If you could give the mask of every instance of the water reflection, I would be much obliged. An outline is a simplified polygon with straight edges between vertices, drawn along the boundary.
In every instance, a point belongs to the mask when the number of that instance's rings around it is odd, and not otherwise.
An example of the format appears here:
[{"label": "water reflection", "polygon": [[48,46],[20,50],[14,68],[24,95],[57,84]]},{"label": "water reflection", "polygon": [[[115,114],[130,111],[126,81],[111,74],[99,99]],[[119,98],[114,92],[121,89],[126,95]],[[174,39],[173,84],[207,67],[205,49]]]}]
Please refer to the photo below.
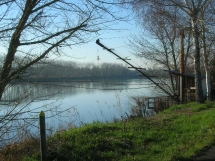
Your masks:
[{"label": "water reflection", "polygon": [[[8,115],[7,121],[11,119],[8,114],[14,116],[13,121],[7,122],[7,127],[12,126],[14,130],[18,127],[32,131],[36,134],[39,134],[38,125],[38,115],[41,110],[45,111],[47,127],[55,130],[58,128],[65,128],[69,125],[78,126],[95,121],[100,121],[104,122],[122,118],[129,109],[128,109],[131,104],[129,97],[140,95],[145,96],[150,96],[155,95],[153,86],[147,80],[141,79],[134,80],[130,80],[87,82],[69,82],[47,83],[21,83],[9,85],[3,96],[2,107],[4,107],[0,112],[0,119],[1,119]],[[0,123],[0,130],[2,131],[3,124],[6,124],[5,120]],[[11,133],[8,135],[12,138],[15,134]],[[4,135],[0,135],[0,139],[7,137]]]},{"label": "water reflection", "polygon": [[21,103],[27,102],[33,100],[31,99],[38,100],[44,100],[57,98],[62,97],[75,95],[83,93],[93,94],[95,91],[99,90],[103,92],[105,92],[109,90],[123,90],[128,89],[129,83],[127,82],[122,82],[122,83],[115,81],[116,82],[111,81],[113,82],[72,82],[42,83],[21,83],[13,84],[9,85],[3,95],[2,102],[12,102],[16,101],[21,100]]},{"label": "water reflection", "polygon": [[[76,109],[76,116],[78,113],[80,119],[84,122],[90,123],[95,120],[104,121],[104,115],[106,114],[109,119],[106,120],[110,121],[109,120],[114,117],[119,118],[125,113],[122,111],[126,111],[130,104],[130,97],[141,95],[142,96],[150,96],[155,95],[154,88],[148,80],[144,79],[136,79],[132,80],[121,80],[109,81],[87,82],[59,82],[55,83],[51,82],[44,83],[24,83],[14,84],[8,87],[3,96],[3,100],[1,103],[5,106],[8,112],[9,107],[14,111],[22,111],[25,118],[30,112],[37,114],[42,110],[47,111],[49,115],[54,115],[52,111],[67,111],[67,109],[72,109]],[[29,111],[29,113],[25,114],[25,111]],[[77,125],[77,121],[74,124],[73,124]],[[60,114],[59,117],[63,117]],[[118,110],[118,113],[115,111]]]}]

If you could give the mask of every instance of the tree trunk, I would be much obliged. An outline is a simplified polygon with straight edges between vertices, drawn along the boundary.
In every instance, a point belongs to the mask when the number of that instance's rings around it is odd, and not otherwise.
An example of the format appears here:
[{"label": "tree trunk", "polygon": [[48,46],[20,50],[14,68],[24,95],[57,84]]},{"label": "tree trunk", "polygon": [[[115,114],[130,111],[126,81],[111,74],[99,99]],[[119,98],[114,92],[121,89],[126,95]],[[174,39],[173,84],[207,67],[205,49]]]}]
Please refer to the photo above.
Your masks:
[{"label": "tree trunk", "polygon": [[0,100],[1,100],[6,86],[6,83],[4,81],[0,81]]},{"label": "tree trunk", "polygon": [[25,5],[25,9],[23,10],[23,14],[19,21],[19,22],[12,36],[7,53],[6,58],[3,64],[2,70],[0,76],[0,101],[2,98],[2,96],[5,90],[5,88],[7,84],[10,80],[9,75],[10,74],[13,62],[17,49],[18,48],[20,44],[20,39],[19,41],[22,32],[25,27],[25,25],[31,13],[33,8],[36,4],[36,1],[32,2],[31,0],[27,0]]},{"label": "tree trunk", "polygon": [[[205,65],[206,79],[206,83],[207,95],[207,99],[209,100],[213,99],[211,97],[211,85],[210,76],[210,72],[208,64],[208,62],[209,61],[205,60]],[[206,57],[205,59],[207,59]]]},{"label": "tree trunk", "polygon": [[210,71],[208,63],[208,57],[206,49],[206,43],[205,30],[205,26],[203,22],[202,24],[202,29],[203,27],[202,34],[202,38],[203,50],[204,64],[206,76],[206,82],[207,98],[209,100],[211,100],[211,86],[210,75]]},{"label": "tree trunk", "polygon": [[195,80],[196,96],[196,101],[200,103],[203,103],[204,102],[202,86],[201,76],[200,59],[200,52],[199,37],[199,33],[197,23],[197,15],[198,14],[194,13],[191,19],[192,21],[192,25],[193,35],[195,51],[194,55],[195,61],[194,69],[195,73]]}]

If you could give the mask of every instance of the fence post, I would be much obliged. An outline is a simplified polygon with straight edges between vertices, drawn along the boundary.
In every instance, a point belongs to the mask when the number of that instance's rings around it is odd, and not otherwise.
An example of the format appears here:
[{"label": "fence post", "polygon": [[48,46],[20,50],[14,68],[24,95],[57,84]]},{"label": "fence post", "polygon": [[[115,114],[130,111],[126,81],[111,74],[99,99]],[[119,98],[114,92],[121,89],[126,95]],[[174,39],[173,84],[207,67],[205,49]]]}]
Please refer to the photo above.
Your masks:
[{"label": "fence post", "polygon": [[45,114],[42,110],[39,115],[40,129],[40,139],[41,155],[41,159],[42,161],[46,161],[47,154],[46,153],[46,149],[47,151],[46,146],[46,137],[45,122]]}]

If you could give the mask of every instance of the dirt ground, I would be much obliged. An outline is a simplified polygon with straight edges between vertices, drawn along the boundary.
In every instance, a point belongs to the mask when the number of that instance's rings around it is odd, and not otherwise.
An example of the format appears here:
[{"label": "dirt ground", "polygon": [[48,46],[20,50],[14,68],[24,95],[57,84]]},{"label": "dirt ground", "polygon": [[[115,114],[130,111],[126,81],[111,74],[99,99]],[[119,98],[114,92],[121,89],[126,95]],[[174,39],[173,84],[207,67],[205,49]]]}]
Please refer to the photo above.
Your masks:
[{"label": "dirt ground", "polygon": [[215,161],[215,145],[211,146],[213,147],[210,147],[202,152],[201,154],[196,157],[195,157],[194,161]]}]

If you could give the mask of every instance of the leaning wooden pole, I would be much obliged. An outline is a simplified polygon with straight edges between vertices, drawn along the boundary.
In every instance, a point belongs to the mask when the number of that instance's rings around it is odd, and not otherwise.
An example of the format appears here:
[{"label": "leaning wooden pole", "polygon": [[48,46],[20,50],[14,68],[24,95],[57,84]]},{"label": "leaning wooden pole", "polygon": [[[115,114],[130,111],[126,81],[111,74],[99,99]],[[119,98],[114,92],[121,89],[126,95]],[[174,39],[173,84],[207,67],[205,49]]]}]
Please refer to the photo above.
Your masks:
[{"label": "leaning wooden pole", "polygon": [[96,45],[97,44],[106,50],[113,54],[120,59],[129,65],[130,65],[131,68],[133,68],[144,76],[148,79],[154,84],[158,87],[164,92],[172,98],[175,99],[177,99],[177,97],[176,97],[169,92],[157,83],[143,72],[139,69],[141,68],[136,67],[127,61],[125,61],[127,60],[123,58],[114,52],[110,49],[105,46],[101,43],[100,42],[98,38],[96,41]]}]

